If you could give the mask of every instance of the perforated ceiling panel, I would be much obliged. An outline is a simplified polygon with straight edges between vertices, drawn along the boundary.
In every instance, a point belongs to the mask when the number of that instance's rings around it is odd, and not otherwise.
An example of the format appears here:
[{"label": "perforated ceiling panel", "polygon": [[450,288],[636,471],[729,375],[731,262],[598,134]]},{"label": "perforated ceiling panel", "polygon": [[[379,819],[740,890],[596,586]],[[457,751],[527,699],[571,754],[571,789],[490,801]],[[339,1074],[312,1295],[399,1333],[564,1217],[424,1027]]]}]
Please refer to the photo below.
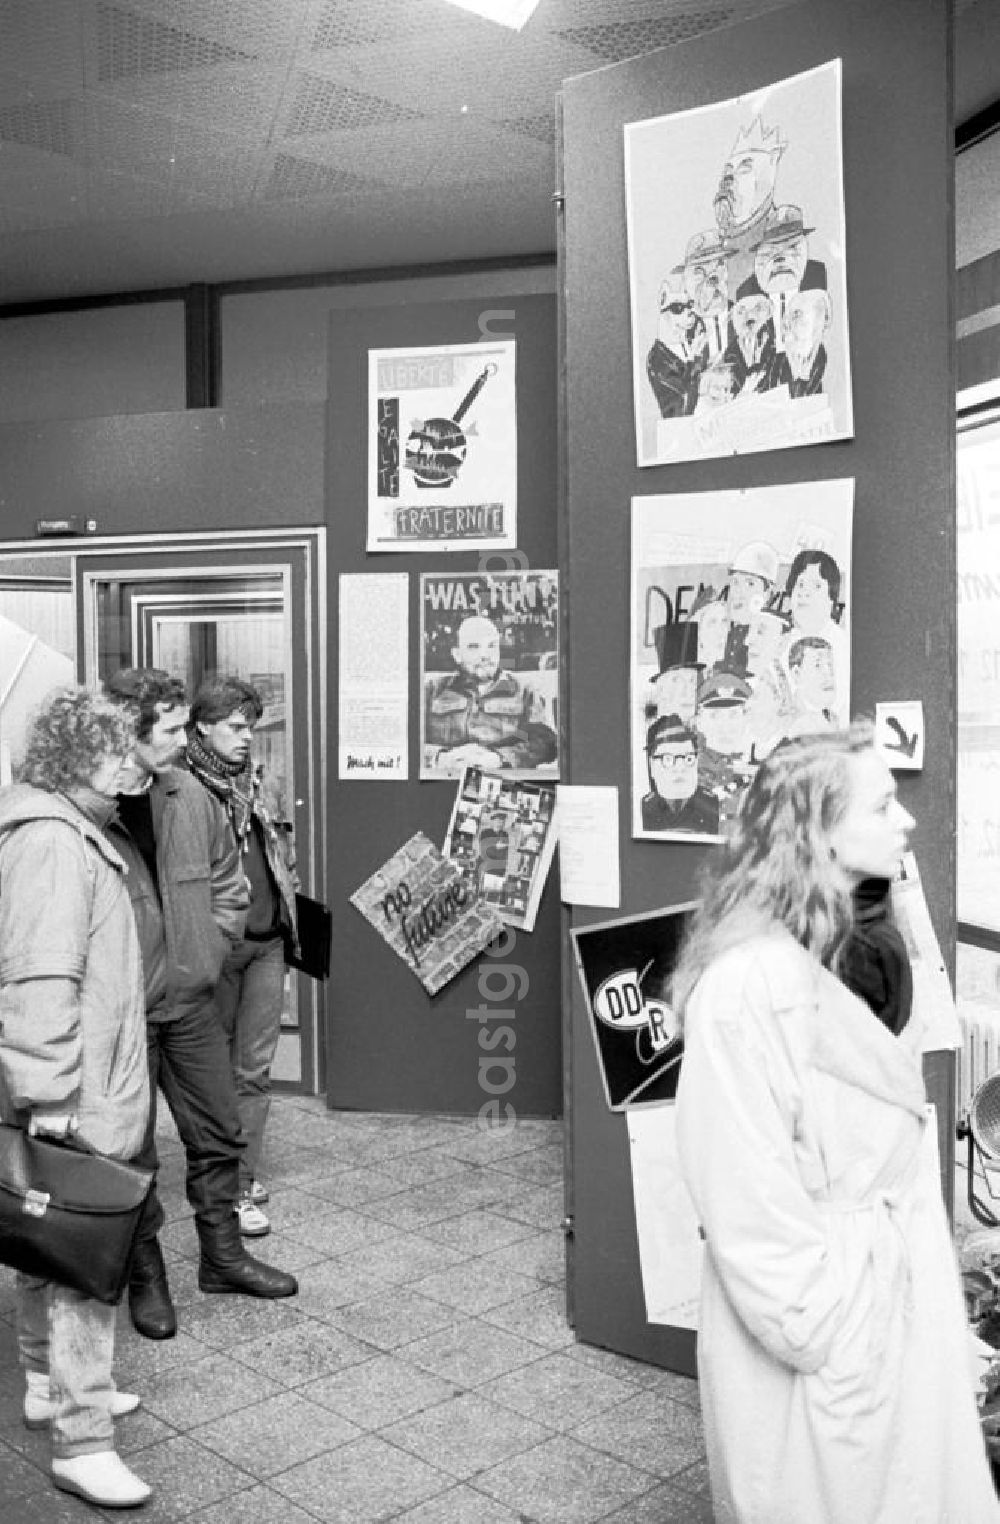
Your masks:
[{"label": "perforated ceiling panel", "polygon": [[[509,31],[442,0],[0,0],[0,302],[216,280],[553,250],[555,100],[564,80],[623,57],[639,55],[796,0],[543,0],[522,33]],[[1000,0],[955,0],[957,10],[981,17],[987,4],[1000,16]]]},{"label": "perforated ceiling panel", "polygon": [[78,114],[76,103],[68,100],[51,100],[0,107],[0,142],[21,145],[37,149],[45,153],[72,156],[76,149],[75,121]]},{"label": "perforated ceiling panel", "polygon": [[261,194],[268,199],[301,199],[317,197],[333,197],[381,189],[377,184],[363,177],[332,166],[320,164],[280,152],[275,157],[270,176]]},{"label": "perforated ceiling panel", "polygon": [[438,0],[359,0],[324,0],[317,18],[312,36],[312,47],[316,50],[379,46],[398,41],[417,40],[435,34],[448,42],[466,35],[482,34],[482,21]]},{"label": "perforated ceiling panel", "polygon": [[254,55],[236,47],[223,44],[201,34],[166,24],[127,8],[100,2],[98,9],[98,78],[102,81],[207,68],[223,63],[252,61]]},{"label": "perforated ceiling panel", "polygon": [[606,60],[617,61],[647,53],[659,47],[675,44],[733,21],[734,13],[731,7],[705,7],[698,13],[652,16],[647,18],[560,29],[560,35],[569,41],[586,48]]},{"label": "perforated ceiling panel", "polygon": [[362,128],[393,122],[419,119],[424,113],[396,103],[380,95],[370,94],[316,75],[302,74],[295,82],[291,109],[285,125],[285,133],[291,137]]}]

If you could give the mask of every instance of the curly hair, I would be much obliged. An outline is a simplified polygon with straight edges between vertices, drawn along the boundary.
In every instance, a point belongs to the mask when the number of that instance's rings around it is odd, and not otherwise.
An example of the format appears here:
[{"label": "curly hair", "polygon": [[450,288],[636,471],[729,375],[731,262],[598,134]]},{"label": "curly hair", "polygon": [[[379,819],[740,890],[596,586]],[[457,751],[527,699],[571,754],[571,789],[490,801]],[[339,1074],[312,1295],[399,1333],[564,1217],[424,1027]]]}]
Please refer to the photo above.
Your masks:
[{"label": "curly hair", "polygon": [[115,702],[131,708],[136,718],[138,739],[142,741],[148,739],[161,710],[185,706],[187,702],[186,690],[182,681],[161,669],[153,668],[125,668],[107,677],[104,682],[105,693]]},{"label": "curly hair", "polygon": [[825,732],[784,741],[763,761],[745,796],[731,834],[702,877],[703,898],[690,923],[670,988],[675,1009],[681,1010],[702,973],[721,953],[751,937],[782,927],[824,964],[833,969],[853,921],[852,884],[830,851],[829,836],[845,816],[851,797],[851,760],[874,746],[872,724],[859,720],[846,730]]},{"label": "curly hair", "polygon": [[81,686],[69,686],[54,691],[47,696],[29,727],[23,759],[18,770],[18,780],[50,792],[65,791],[89,781],[104,761],[113,756],[127,756],[136,740],[135,722],[127,711],[107,698]]},{"label": "curly hair", "polygon": [[263,713],[263,704],[259,692],[252,684],[236,676],[214,673],[208,675],[198,687],[191,704],[190,726],[199,721],[210,724],[227,718],[237,709],[242,710],[250,724],[259,721]]}]

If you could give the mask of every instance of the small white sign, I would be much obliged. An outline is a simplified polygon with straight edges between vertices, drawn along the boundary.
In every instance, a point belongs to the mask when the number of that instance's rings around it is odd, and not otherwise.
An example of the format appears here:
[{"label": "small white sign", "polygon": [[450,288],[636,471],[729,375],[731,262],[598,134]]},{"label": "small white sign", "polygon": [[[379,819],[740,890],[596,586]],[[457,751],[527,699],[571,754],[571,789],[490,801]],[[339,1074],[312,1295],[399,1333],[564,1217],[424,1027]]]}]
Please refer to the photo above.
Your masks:
[{"label": "small white sign", "polygon": [[923,768],[924,748],[924,720],[922,702],[917,700],[910,701],[882,702],[876,703],[875,746],[893,771],[919,771]]}]

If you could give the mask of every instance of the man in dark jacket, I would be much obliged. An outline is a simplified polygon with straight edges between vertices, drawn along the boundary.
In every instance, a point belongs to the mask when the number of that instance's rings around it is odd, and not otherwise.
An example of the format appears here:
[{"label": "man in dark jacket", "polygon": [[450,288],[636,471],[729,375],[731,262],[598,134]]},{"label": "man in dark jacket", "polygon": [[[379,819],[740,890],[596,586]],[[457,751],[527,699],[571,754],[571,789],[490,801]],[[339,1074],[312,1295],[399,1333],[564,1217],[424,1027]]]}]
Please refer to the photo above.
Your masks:
[{"label": "man in dark jacket", "polygon": [[[295,1278],[259,1262],[245,1252],[234,1212],[239,1193],[239,1163],[244,1145],[226,1043],[214,1011],[214,993],[225,958],[244,930],[248,892],[235,841],[222,808],[190,775],[170,766],[183,749],[189,712],[183,685],[158,669],[125,669],[106,680],[106,692],[136,716],[138,737],[133,768],[106,832],[128,866],[128,882],[143,958],[151,1105],[150,1122],[138,1162],[155,1170],[155,1097],[157,1086],[163,1091],[186,1151],[186,1188],[200,1242],[199,1286],[205,1292],[238,1292],[268,1298],[292,1295],[298,1290]],[[177,1331],[158,1234],[164,1215],[154,1190],[139,1230],[129,1285],[129,1307],[134,1326],[148,1338],[169,1338]]]},{"label": "man in dark jacket", "polygon": [[236,1213],[243,1236],[264,1236],[270,1229],[261,1207],[269,1194],[257,1178],[271,1096],[271,1068],[279,1041],[285,982],[285,938],[297,952],[296,875],[292,828],[267,773],[251,756],[252,733],[265,712],[261,695],[253,685],[238,677],[215,674],[203,680],[192,700],[186,755],[187,768],[222,803],[233,830],[250,890],[245,932],[227,956],[214,1001],[229,1047],[246,1150],[240,1164],[240,1197]]}]

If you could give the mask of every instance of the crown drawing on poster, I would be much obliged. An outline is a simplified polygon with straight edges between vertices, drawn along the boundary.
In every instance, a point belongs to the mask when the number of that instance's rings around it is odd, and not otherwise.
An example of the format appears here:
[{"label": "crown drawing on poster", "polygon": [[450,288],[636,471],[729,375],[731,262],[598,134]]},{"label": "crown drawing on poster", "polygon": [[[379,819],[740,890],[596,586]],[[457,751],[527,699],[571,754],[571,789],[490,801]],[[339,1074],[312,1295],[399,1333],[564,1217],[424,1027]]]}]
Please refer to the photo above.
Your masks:
[{"label": "crown drawing on poster", "polygon": [[783,152],[788,143],[781,138],[780,129],[776,127],[768,129],[763,127],[761,115],[757,114],[753,119],[748,130],[741,127],[734,144],[731,157],[735,158],[749,151],[768,153]]}]

